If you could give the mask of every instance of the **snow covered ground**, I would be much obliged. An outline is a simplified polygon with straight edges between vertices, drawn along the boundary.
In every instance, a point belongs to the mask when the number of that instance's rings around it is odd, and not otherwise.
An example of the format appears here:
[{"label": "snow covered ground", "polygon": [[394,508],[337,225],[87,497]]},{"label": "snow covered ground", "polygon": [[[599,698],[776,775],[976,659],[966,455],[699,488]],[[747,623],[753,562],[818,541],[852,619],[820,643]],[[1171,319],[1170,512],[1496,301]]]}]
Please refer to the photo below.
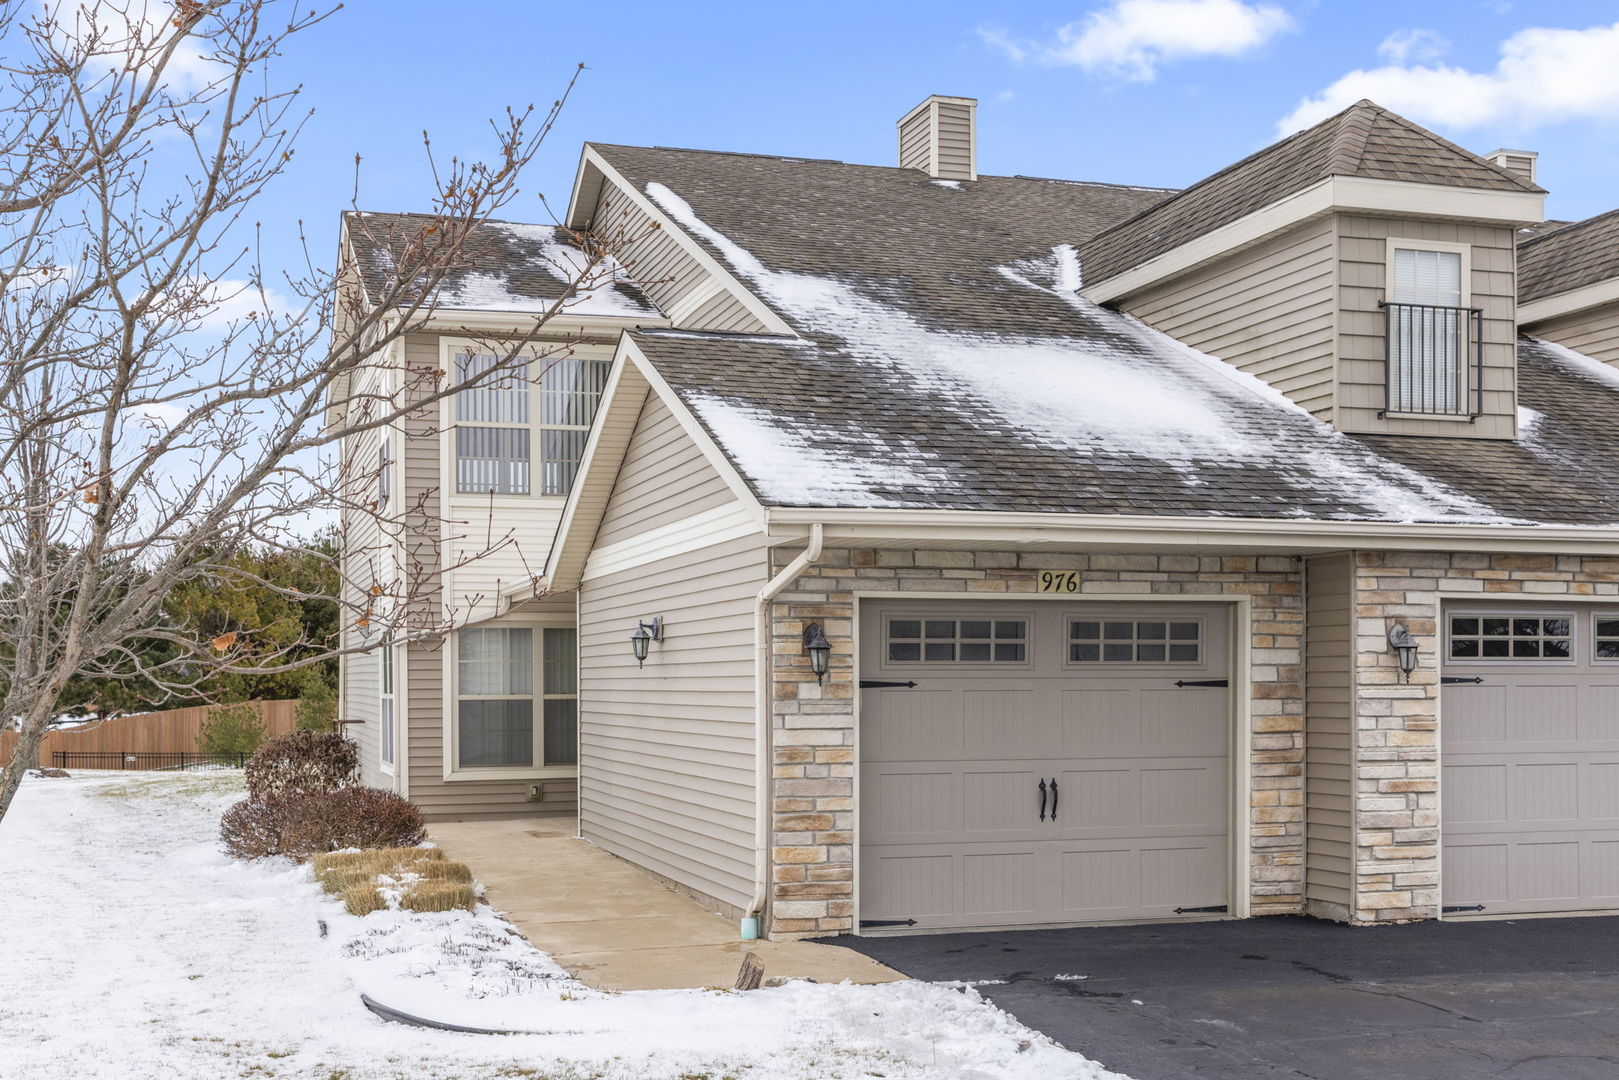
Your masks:
[{"label": "snow covered ground", "polygon": [[[862,1077],[1081,1080],[1119,1078],[1018,1024],[966,986],[907,983],[868,987],[798,983],[744,994],[704,991],[601,993],[573,981],[490,910],[413,916],[390,912],[354,919],[314,885],[306,868],[285,862],[241,865],[220,854],[215,841],[218,813],[241,794],[232,774],[85,774],[70,780],[28,779],[0,830],[0,1077],[147,1080],[214,1080],[231,1077],[333,1080],[491,1078],[746,1080]],[[381,1022],[361,1007],[360,991],[398,1009],[471,1026],[544,1033],[493,1037],[432,1031]]]}]

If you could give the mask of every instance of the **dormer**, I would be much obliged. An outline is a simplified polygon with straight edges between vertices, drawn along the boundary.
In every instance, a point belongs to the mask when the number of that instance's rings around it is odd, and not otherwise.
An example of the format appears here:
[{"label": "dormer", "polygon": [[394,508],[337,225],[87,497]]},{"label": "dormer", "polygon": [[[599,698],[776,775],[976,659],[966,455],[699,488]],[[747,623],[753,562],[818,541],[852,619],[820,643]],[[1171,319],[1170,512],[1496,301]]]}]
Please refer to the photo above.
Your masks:
[{"label": "dormer", "polygon": [[1515,245],[1519,228],[1543,220],[1544,191],[1520,173],[1489,162],[1366,100],[1319,124],[1282,140],[1097,235],[1081,247],[1088,299],[1120,308],[1168,334],[1264,379],[1302,406],[1345,432],[1510,439],[1516,435],[1516,313]]},{"label": "dormer", "polygon": [[1530,334],[1619,367],[1619,209],[1525,239],[1519,245],[1519,326]]}]

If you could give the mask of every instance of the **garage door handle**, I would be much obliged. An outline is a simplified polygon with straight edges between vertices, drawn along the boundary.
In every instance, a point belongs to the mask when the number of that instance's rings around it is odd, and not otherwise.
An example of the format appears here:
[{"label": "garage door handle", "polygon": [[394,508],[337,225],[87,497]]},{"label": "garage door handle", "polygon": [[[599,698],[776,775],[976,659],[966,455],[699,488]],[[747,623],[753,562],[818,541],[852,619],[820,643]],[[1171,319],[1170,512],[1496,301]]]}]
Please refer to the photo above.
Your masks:
[{"label": "garage door handle", "polygon": [[1051,796],[1052,796],[1050,817],[1052,821],[1057,821],[1058,811],[1059,792],[1057,779],[1053,777],[1050,783]]},{"label": "garage door handle", "polygon": [[1038,786],[1040,795],[1040,806],[1039,819],[1044,822],[1046,815],[1046,808],[1047,788],[1046,781],[1041,779]]}]

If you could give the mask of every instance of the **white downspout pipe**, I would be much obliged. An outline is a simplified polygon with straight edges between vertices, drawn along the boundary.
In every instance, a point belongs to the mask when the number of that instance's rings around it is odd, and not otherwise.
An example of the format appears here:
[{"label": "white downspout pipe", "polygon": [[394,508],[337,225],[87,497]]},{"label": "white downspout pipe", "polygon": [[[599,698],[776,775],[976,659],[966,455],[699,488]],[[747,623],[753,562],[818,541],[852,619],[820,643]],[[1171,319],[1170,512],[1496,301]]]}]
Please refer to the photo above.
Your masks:
[{"label": "white downspout pipe", "polygon": [[773,773],[772,730],[773,680],[770,623],[770,607],[775,597],[796,581],[821,556],[823,544],[823,525],[815,523],[810,526],[808,543],[804,551],[765,584],[757,596],[755,615],[757,729],[756,734],[755,891],[742,920],[741,937],[748,941],[762,936],[760,923],[769,888],[773,803],[771,798]]}]

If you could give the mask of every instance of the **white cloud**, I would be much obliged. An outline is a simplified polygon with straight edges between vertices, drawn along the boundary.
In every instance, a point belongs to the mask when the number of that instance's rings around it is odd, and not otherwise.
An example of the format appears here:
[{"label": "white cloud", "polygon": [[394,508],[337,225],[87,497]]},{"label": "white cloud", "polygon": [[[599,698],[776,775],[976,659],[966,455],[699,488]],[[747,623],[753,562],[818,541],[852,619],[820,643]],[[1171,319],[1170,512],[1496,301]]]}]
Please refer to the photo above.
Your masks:
[{"label": "white cloud", "polygon": [[[105,69],[145,70],[151,67],[169,39],[177,32],[176,5],[162,0],[38,0],[41,13],[49,22],[47,35],[58,48],[71,55],[74,43],[96,39],[95,61]],[[165,82],[178,89],[198,89],[219,78],[225,69],[204,54],[211,47],[205,38],[193,36],[176,48],[164,71]]]},{"label": "white cloud", "polygon": [[1032,58],[1049,64],[1067,64],[1136,81],[1153,81],[1161,64],[1181,59],[1216,56],[1237,57],[1259,48],[1295,25],[1286,11],[1274,5],[1235,0],[1112,0],[1111,4],[1057,29],[1054,40],[1044,43],[1014,39],[1001,29],[981,28],[978,35],[1017,63]]},{"label": "white cloud", "polygon": [[1446,53],[1451,45],[1448,41],[1433,31],[1425,29],[1402,29],[1389,34],[1378,47],[1378,54],[1394,64],[1405,64],[1412,61],[1426,61],[1436,59]]},{"label": "white cloud", "polygon": [[1489,71],[1475,71],[1452,65],[1396,62],[1385,66],[1349,72],[1315,96],[1306,99],[1278,123],[1278,133],[1285,135],[1314,123],[1365,97],[1415,120],[1455,128],[1511,127],[1525,129],[1581,118],[1612,122],[1619,114],[1619,23],[1582,29],[1527,28],[1502,42],[1499,62]]}]

